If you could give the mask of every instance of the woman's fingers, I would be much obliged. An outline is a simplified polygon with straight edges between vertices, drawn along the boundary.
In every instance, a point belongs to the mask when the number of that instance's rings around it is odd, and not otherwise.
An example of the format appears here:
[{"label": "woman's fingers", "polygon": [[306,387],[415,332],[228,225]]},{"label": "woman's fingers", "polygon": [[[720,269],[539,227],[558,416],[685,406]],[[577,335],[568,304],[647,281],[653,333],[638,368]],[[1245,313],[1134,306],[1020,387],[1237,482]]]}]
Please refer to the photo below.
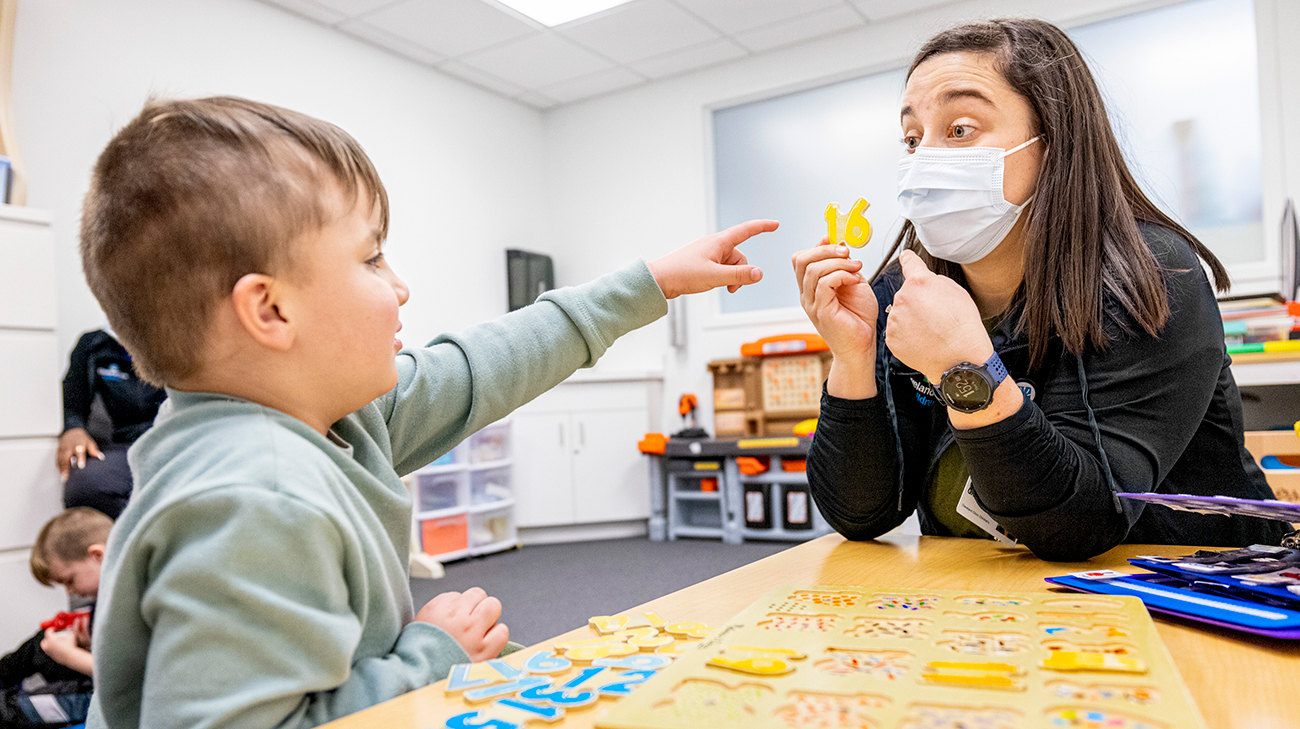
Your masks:
[{"label": "woman's fingers", "polygon": [[845,271],[855,274],[862,268],[862,262],[853,259],[832,257],[810,262],[805,269],[801,289],[802,293],[801,298],[806,305],[812,303],[815,298],[819,281],[824,277],[836,271]]},{"label": "woman's fingers", "polygon": [[813,302],[814,309],[820,314],[825,313],[830,313],[830,307],[837,299],[837,289],[843,286],[856,283],[861,283],[861,278],[857,273],[844,270],[836,270],[820,278],[815,287],[815,294]]},{"label": "woman's fingers", "polygon": [[806,283],[806,269],[810,264],[827,259],[849,259],[849,249],[845,246],[832,246],[823,244],[813,248],[797,252],[792,257],[792,264],[794,268],[796,280],[800,287],[801,294],[803,293]]}]

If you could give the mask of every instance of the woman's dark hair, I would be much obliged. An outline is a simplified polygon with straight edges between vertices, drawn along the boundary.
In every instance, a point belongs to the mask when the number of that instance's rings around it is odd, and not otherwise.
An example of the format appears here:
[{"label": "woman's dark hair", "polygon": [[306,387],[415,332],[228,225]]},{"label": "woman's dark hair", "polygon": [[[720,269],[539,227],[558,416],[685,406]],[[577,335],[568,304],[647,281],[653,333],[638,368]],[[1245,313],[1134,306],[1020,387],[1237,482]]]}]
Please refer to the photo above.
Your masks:
[{"label": "woman's dark hair", "polygon": [[[1229,285],[1227,271],[1214,255],[1187,230],[1157,208],[1140,189],[1127,166],[1108,119],[1101,94],[1078,49],[1062,30],[1047,22],[1033,19],[998,19],[960,25],[934,36],[919,50],[908,71],[908,78],[926,59],[952,52],[990,52],[1007,83],[1030,103],[1046,149],[1034,197],[1025,222],[1025,275],[1022,283],[1019,328],[1028,335],[1032,365],[1041,364],[1053,335],[1073,354],[1080,355],[1086,347],[1105,348],[1111,339],[1104,329],[1104,297],[1112,297],[1148,335],[1157,336],[1171,313],[1161,267],[1139,231],[1138,221],[1160,225],[1183,236],[1211,271],[1216,288],[1223,292]],[[902,245],[914,251],[937,273],[965,282],[960,265],[928,256],[908,221],[876,273],[877,277]]]}]

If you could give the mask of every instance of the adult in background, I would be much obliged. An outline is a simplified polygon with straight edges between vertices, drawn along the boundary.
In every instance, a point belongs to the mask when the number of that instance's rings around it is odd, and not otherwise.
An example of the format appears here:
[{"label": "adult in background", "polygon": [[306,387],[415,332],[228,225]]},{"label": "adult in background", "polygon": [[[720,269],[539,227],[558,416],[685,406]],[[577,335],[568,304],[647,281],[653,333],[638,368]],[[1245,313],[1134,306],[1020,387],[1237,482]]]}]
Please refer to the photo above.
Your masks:
[{"label": "adult in background", "polygon": [[[793,256],[803,307],[835,355],[807,463],[811,492],[828,522],[849,539],[873,539],[918,511],[924,534],[986,538],[979,511],[1046,560],[1075,561],[1097,555],[1123,542],[1238,546],[1281,541],[1283,524],[1247,517],[1190,514],[1120,498],[1120,491],[1274,498],[1261,472],[1244,448],[1240,397],[1229,366],[1214,289],[1229,286],[1225,267],[1190,232],[1158,209],[1138,187],[1124,160],[1093,78],[1077,48],[1059,27],[1034,19],[1005,19],[961,25],[930,38],[911,63],[901,109],[903,153],[899,169],[899,201],[906,223],[881,268],[869,281],[843,247],[820,246]],[[972,509],[957,510],[968,483]]]},{"label": "adult in background", "polygon": [[[127,450],[152,424],[160,404],[166,397],[165,392],[140,379],[133,370],[130,354],[106,329],[97,329],[82,335],[74,348],[63,384],[64,430],[59,440],[57,465],[64,482],[64,507],[90,506],[115,520],[125,507],[132,490],[132,477],[127,461]],[[111,424],[111,432],[98,433],[99,441],[87,430],[91,420],[92,404],[98,394]]]}]

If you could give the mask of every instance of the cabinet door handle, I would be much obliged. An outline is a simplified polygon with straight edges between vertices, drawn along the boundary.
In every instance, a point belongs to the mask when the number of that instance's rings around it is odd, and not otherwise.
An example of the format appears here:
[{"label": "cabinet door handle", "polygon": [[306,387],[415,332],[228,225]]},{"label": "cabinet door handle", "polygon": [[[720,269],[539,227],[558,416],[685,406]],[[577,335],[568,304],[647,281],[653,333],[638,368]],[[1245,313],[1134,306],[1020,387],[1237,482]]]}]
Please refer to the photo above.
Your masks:
[{"label": "cabinet door handle", "polygon": [[580,420],[578,424],[579,436],[579,447],[585,447],[585,424]]},{"label": "cabinet door handle", "polygon": [[565,446],[564,425],[561,421],[561,423],[557,423],[557,428],[559,441],[559,445],[562,449]]}]

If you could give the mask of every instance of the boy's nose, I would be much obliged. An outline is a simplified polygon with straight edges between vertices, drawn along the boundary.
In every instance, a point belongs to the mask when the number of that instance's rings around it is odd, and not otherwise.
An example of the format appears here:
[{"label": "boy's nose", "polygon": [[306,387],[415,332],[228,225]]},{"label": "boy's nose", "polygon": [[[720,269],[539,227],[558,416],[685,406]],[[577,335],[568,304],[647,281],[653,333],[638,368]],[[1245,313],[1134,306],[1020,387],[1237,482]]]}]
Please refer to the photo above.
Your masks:
[{"label": "boy's nose", "polygon": [[392,276],[392,285],[397,297],[400,306],[405,304],[409,298],[409,289],[403,280],[394,273]]}]

